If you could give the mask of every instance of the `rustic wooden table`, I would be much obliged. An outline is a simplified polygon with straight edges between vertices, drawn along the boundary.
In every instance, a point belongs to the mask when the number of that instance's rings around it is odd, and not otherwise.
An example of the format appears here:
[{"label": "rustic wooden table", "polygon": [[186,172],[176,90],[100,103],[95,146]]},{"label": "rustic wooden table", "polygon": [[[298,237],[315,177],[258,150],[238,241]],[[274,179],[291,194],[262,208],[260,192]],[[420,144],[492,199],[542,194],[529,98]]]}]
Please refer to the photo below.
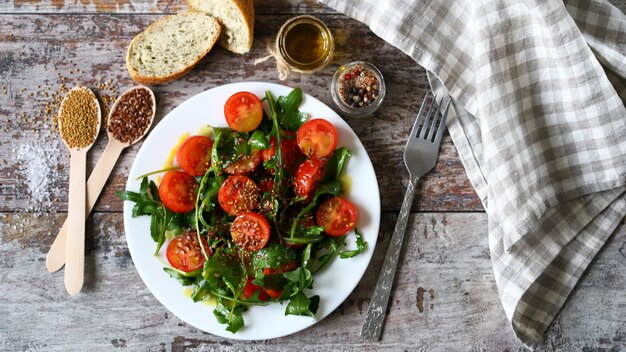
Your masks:
[{"label": "rustic wooden table", "polygon": [[[339,63],[361,58],[375,63],[385,75],[388,91],[385,103],[372,118],[346,119],[365,145],[374,165],[381,191],[382,216],[380,234],[373,260],[359,286],[333,314],[305,331],[284,338],[254,342],[243,342],[213,336],[189,326],[167,311],[149,292],[137,274],[128,251],[123,231],[122,204],[113,193],[122,189],[140,144],[127,149],[122,155],[87,225],[86,281],[82,293],[72,298],[64,291],[62,271],[50,275],[44,268],[45,255],[66,216],[68,155],[51,123],[63,90],[79,83],[94,88],[106,105],[114,95],[133,85],[124,67],[125,50],[132,37],[163,14],[186,10],[182,1],[70,0],[17,0],[0,4],[0,207],[0,351],[92,351],[121,349],[141,351],[240,351],[418,350],[433,351],[523,350],[506,321],[497,293],[489,257],[486,215],[469,182],[449,137],[445,137],[437,167],[419,184],[381,343],[364,342],[358,335],[404,193],[407,176],[402,160],[402,150],[419,105],[428,87],[425,72],[409,58],[371,33],[367,27],[312,1],[256,0],[256,37],[252,52],[241,57],[216,47],[189,75],[175,82],[154,88],[158,101],[158,120],[187,98],[224,83],[249,80],[279,82],[273,60],[254,65],[254,60],[267,55],[267,46],[283,22],[296,14],[315,14],[328,24],[337,38],[337,52],[330,66],[314,76],[291,75],[284,84],[298,86],[331,106],[328,84]],[[548,332],[541,350],[580,351],[626,350],[626,228],[621,227],[596,258]],[[107,138],[102,134],[89,155],[90,170],[103,149]],[[613,1],[624,10],[626,1]]]}]

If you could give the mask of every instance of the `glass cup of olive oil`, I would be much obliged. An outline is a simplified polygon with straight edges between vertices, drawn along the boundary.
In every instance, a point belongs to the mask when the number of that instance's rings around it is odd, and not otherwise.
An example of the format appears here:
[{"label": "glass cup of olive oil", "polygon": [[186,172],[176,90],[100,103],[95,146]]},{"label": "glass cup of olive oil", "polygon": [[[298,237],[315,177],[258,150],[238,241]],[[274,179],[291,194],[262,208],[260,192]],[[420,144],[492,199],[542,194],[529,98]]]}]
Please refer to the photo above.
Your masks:
[{"label": "glass cup of olive oil", "polygon": [[334,50],[334,39],[330,31],[324,22],[313,16],[305,15],[292,18],[281,27],[276,39],[276,49],[281,58],[291,71],[303,73],[314,73],[326,67],[331,60]]}]

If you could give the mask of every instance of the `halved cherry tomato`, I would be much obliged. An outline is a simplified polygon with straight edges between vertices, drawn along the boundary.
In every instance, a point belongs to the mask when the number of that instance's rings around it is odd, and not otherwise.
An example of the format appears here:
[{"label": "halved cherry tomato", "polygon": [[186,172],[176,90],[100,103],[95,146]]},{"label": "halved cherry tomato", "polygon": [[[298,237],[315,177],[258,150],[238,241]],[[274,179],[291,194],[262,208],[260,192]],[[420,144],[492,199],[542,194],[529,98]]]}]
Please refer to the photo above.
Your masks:
[{"label": "halved cherry tomato", "polygon": [[283,290],[279,290],[266,288],[264,290],[266,294],[275,299],[277,299],[281,297],[283,293]]},{"label": "halved cherry tomato", "polygon": [[261,102],[257,96],[249,92],[239,92],[232,95],[226,102],[224,108],[225,117],[229,127],[238,132],[247,132],[255,130],[261,123],[263,116],[263,110]]},{"label": "halved cherry tomato", "polygon": [[165,207],[173,212],[180,213],[188,212],[194,209],[198,188],[199,186],[194,177],[184,172],[178,171],[169,171],[164,175],[159,187],[158,193],[161,200]]},{"label": "halved cherry tomato", "polygon": [[211,150],[213,142],[209,137],[197,135],[199,136],[193,136],[187,139],[179,148],[176,156],[178,163],[183,170],[192,176],[203,176],[210,167],[211,157]]},{"label": "halved cherry tomato", "polygon": [[245,299],[249,299],[251,298],[255,291],[260,291],[258,297],[261,301],[266,301],[267,299],[265,291],[259,286],[256,285],[252,283],[253,279],[252,278],[248,278],[248,280],[243,292],[243,295]]},{"label": "halved cherry tomato", "polygon": [[237,215],[255,210],[259,200],[259,189],[253,180],[246,176],[242,175],[232,175],[222,185],[218,193],[218,201],[221,207],[228,213],[232,215]]},{"label": "halved cherry tomato", "polygon": [[229,174],[234,175],[239,175],[248,173],[252,171],[257,167],[260,162],[262,158],[262,154],[260,150],[254,149],[250,153],[250,155],[244,155],[238,160],[228,165],[222,169]]},{"label": "halved cherry tomato", "polygon": [[268,242],[270,235],[270,225],[263,215],[253,212],[249,212],[238,215],[233,222],[230,230],[233,241],[246,251],[256,251],[262,249]]},{"label": "halved cherry tomato", "polygon": [[[295,171],[297,167],[305,158],[304,154],[301,152],[295,139],[296,135],[292,132],[286,132],[292,138],[282,137],[281,142],[282,158],[285,169],[291,173]],[[272,136],[270,139],[270,148],[263,150],[262,153],[264,161],[268,161],[274,158],[276,153],[276,139]],[[267,171],[273,174],[275,169],[271,168]]]},{"label": "halved cherry tomato", "polygon": [[266,268],[262,269],[263,274],[266,275],[282,274],[288,272],[295,270],[298,266],[298,265],[297,261],[293,260],[294,261],[288,262],[278,268],[274,269],[270,268]]},{"label": "halved cherry tomato", "polygon": [[262,193],[270,192],[274,187],[275,183],[273,179],[269,177],[264,177],[259,180],[258,185],[259,188]]},{"label": "halved cherry tomato", "polygon": [[[176,269],[186,272],[192,272],[203,267],[205,260],[196,231],[189,231],[175,237],[167,246],[166,255],[168,262]],[[212,251],[203,235],[202,237],[202,244],[209,257]]]},{"label": "halved cherry tomato", "polygon": [[302,197],[308,197],[313,194],[319,180],[323,175],[325,165],[324,161],[317,159],[309,159],[300,164],[296,171],[294,181],[294,191],[297,196]]},{"label": "halved cherry tomato", "polygon": [[317,224],[323,227],[325,232],[329,235],[334,236],[342,236],[344,235],[355,227],[358,214],[355,206],[348,201],[340,197],[333,197],[323,202],[318,209],[316,215]]},{"label": "halved cherry tomato", "polygon": [[338,139],[338,134],[336,129],[329,121],[322,119],[313,119],[304,123],[297,131],[297,144],[303,153],[310,158],[314,158],[318,159],[327,157],[331,155],[337,147]]}]

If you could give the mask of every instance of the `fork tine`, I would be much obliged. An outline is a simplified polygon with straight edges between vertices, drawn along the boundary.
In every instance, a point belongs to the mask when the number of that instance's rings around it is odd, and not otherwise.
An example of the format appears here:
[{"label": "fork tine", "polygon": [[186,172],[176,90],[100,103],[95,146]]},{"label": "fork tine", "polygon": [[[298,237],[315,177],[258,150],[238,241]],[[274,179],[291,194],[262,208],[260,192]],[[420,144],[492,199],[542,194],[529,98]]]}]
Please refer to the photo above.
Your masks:
[{"label": "fork tine", "polygon": [[431,93],[429,91],[425,96],[417,116],[417,118],[412,128],[409,140],[415,137],[417,137],[417,134],[419,127],[425,119],[425,115],[423,114],[426,104]]},{"label": "fork tine", "polygon": [[432,141],[436,130],[437,124],[443,103],[445,97],[442,97],[440,101],[434,103],[438,104],[428,130],[428,135],[426,139],[429,141]]},{"label": "fork tine", "polygon": [[446,121],[449,109],[452,100],[450,97],[442,114],[441,122],[440,123],[437,133],[434,140],[434,143],[439,144],[441,141],[442,136],[446,128]]},{"label": "fork tine", "polygon": [[431,117],[433,112],[433,110],[436,104],[437,97],[433,94],[433,101],[430,106],[427,114],[425,118],[421,129],[419,134],[418,139],[424,139],[426,135],[427,129],[428,131],[428,126],[427,124]]}]

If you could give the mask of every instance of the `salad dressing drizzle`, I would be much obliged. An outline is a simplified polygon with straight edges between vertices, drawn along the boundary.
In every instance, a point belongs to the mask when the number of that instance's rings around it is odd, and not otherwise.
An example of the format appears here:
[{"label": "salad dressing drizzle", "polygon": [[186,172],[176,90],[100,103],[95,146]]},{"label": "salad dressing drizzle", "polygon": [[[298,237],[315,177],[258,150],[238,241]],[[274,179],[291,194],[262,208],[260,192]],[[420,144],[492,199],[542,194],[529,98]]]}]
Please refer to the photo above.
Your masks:
[{"label": "salad dressing drizzle", "polygon": [[184,141],[188,139],[190,134],[188,132],[184,132],[179,138],[176,144],[170,151],[164,163],[162,168],[165,169],[173,167],[173,162],[177,152],[180,146]]}]

